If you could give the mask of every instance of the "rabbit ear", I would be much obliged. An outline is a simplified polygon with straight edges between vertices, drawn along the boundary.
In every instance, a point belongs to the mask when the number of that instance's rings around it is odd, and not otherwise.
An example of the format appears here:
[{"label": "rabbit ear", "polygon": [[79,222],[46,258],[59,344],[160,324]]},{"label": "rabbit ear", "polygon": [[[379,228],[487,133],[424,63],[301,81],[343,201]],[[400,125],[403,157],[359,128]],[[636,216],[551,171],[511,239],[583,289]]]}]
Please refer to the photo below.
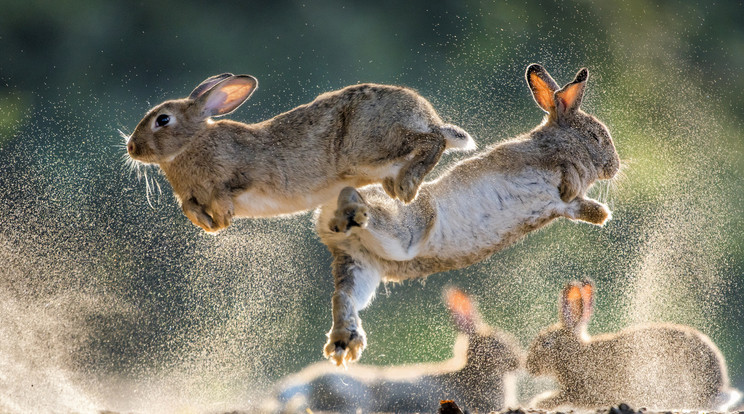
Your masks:
[{"label": "rabbit ear", "polygon": [[205,118],[209,117],[226,115],[236,109],[249,98],[256,88],[258,83],[256,79],[249,75],[232,76],[219,82],[205,93],[204,93],[197,99],[197,103],[201,108],[202,114]]},{"label": "rabbit ear", "polygon": [[475,333],[478,316],[473,302],[470,297],[458,288],[450,287],[444,291],[445,302],[452,315],[455,324],[459,331],[466,333]]},{"label": "rabbit ear", "polygon": [[559,88],[557,84],[543,67],[537,64],[532,64],[527,68],[526,75],[526,79],[534,99],[538,106],[546,112],[551,113],[555,112],[555,93]]},{"label": "rabbit ear", "polygon": [[209,90],[221,81],[230,77],[234,75],[230,73],[223,73],[225,74],[216,75],[206,79],[191,92],[188,99],[194,100]]},{"label": "rabbit ear", "polygon": [[586,324],[590,320],[593,313],[594,295],[595,286],[593,281],[589,279],[584,279],[581,286],[582,308],[582,322]]},{"label": "rabbit ear", "polygon": [[579,328],[582,322],[582,318],[584,311],[582,292],[582,285],[577,282],[572,282],[566,286],[563,290],[560,302],[560,310],[561,322],[565,327],[575,331]]},{"label": "rabbit ear", "polygon": [[586,83],[588,76],[588,72],[586,68],[582,68],[577,74],[574,80],[555,93],[556,105],[559,113],[564,113],[578,109],[581,103]]}]

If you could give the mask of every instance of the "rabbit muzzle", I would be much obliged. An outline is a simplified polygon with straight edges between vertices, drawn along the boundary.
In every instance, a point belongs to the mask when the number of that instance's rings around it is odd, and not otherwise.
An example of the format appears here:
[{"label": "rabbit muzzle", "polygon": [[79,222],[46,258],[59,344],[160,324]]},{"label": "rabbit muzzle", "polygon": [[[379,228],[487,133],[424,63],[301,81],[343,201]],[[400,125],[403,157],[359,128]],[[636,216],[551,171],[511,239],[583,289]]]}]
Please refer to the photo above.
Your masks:
[{"label": "rabbit muzzle", "polygon": [[157,162],[155,155],[150,147],[147,143],[140,140],[140,142],[135,142],[134,133],[129,139],[126,144],[127,152],[131,159],[144,163],[153,163]]},{"label": "rabbit muzzle", "polygon": [[136,147],[133,141],[132,142],[131,138],[127,144],[127,151],[130,156],[134,158],[134,156],[136,153]]}]

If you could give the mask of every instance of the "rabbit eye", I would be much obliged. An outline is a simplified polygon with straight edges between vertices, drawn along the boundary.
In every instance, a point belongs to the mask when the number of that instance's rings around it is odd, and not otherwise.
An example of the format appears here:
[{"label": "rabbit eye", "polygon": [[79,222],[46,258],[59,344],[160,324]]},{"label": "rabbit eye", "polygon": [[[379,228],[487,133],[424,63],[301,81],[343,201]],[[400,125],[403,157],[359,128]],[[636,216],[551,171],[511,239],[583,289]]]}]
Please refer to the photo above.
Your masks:
[{"label": "rabbit eye", "polygon": [[592,137],[598,142],[600,142],[600,138],[599,137],[595,132],[590,130],[589,132]]},{"label": "rabbit eye", "polygon": [[170,121],[170,117],[168,115],[162,114],[158,116],[156,120],[156,124],[158,127],[162,127],[167,125]]}]

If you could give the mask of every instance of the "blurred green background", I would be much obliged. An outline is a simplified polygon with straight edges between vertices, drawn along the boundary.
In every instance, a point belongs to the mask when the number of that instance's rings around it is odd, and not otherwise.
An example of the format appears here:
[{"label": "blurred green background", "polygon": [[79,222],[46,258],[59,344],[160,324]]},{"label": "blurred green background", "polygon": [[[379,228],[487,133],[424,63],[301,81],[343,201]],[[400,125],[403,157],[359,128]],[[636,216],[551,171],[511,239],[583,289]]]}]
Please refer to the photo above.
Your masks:
[{"label": "blurred green background", "polygon": [[[603,228],[561,220],[479,265],[413,282],[380,287],[377,299],[361,314],[370,341],[362,363],[385,364],[439,360],[449,357],[455,333],[440,297],[443,286],[456,283],[475,296],[487,322],[514,333],[526,347],[540,329],[556,320],[557,292],[568,280],[590,276],[598,283],[598,302],[590,332],[599,333],[646,321],[668,321],[693,325],[714,339],[726,357],[733,383],[744,390],[744,248],[743,229],[744,5],[741,1],[516,2],[458,1],[256,1],[56,2],[2,0],[0,18],[0,308],[0,411],[76,410],[200,411],[253,407],[275,380],[319,359],[330,321],[330,255],[314,234],[310,213],[284,219],[240,220],[218,236],[205,235],[182,215],[164,177],[151,168],[146,181],[126,166],[121,130],[128,134],[150,107],[166,99],[184,97],[203,79],[223,71],[257,76],[260,89],[230,118],[254,123],[309,101],[320,93],[363,81],[411,86],[432,102],[444,120],[464,127],[482,147],[532,129],[543,119],[522,79],[528,63],[542,63],[560,84],[570,81],[581,66],[589,69],[590,81],[582,107],[608,124],[625,167],[619,179],[595,187],[590,194],[611,205],[615,218]],[[463,157],[447,155],[441,167]],[[148,198],[146,184],[156,185]]]}]

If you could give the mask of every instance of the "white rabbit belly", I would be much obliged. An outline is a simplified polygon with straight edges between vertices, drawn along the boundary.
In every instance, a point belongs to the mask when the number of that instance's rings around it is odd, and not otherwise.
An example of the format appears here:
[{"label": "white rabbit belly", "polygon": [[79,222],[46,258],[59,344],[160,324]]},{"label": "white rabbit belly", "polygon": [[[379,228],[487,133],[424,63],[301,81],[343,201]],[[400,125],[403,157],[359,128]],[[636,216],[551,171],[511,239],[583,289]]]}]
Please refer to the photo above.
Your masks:
[{"label": "white rabbit belly", "polygon": [[490,250],[504,241],[519,235],[526,228],[541,225],[566,207],[560,198],[556,182],[551,174],[535,170],[516,176],[490,175],[473,180],[469,185],[451,189],[440,198],[436,198],[437,220],[430,236],[418,253],[424,256],[435,256],[443,258],[474,254],[484,250]]},{"label": "white rabbit belly", "polygon": [[252,218],[271,217],[296,214],[305,212],[336,198],[341,190],[346,186],[353,185],[352,181],[343,181],[319,191],[311,191],[290,196],[253,189],[241,193],[233,197],[234,211],[236,217]]}]

